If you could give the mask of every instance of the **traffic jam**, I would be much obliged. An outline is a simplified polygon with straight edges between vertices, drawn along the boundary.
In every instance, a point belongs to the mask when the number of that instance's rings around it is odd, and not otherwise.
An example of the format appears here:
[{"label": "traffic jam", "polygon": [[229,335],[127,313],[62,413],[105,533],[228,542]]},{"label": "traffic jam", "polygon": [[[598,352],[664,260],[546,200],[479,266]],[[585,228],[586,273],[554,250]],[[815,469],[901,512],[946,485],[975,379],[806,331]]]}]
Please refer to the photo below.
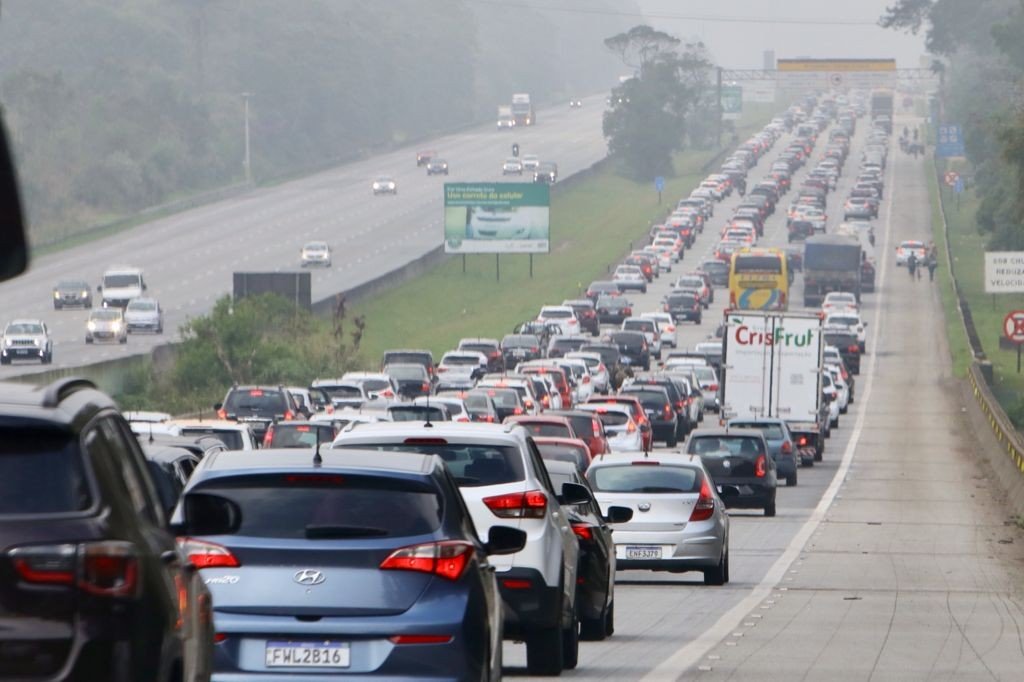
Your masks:
[{"label": "traffic jam", "polygon": [[870,347],[861,305],[876,286],[875,229],[880,223],[890,131],[868,118],[865,93],[806,96],[719,160],[715,170],[650,228],[649,240],[576,295],[537,302],[537,316],[507,330],[482,330],[441,355],[415,348],[387,350],[376,370],[310,378],[308,385],[231,386],[208,417],[183,419],[159,412],[123,413],[86,381],[67,380],[13,397],[27,414],[63,419],[63,432],[84,448],[41,434],[32,447],[46,449],[1,489],[29,489],[38,476],[51,482],[27,507],[1,564],[1,609],[27,615],[19,646],[0,653],[16,676],[44,678],[72,668],[87,679],[166,679],[367,679],[500,680],[512,655],[532,677],[587,670],[588,654],[616,635],[616,582],[676,573],[687,582],[665,590],[713,590],[730,583],[730,523],[773,524],[806,471],[832,457],[830,438],[855,412],[856,380]]}]

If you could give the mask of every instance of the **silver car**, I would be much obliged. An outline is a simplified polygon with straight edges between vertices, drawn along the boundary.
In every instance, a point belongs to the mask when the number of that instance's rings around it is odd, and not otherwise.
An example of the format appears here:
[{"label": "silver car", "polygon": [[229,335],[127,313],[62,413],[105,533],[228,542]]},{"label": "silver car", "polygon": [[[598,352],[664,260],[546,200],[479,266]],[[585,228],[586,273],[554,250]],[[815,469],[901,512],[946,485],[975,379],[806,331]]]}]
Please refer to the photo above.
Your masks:
[{"label": "silver car", "polygon": [[652,453],[632,452],[607,455],[591,463],[586,476],[604,513],[612,506],[628,507],[635,512],[631,521],[616,525],[614,534],[617,568],[676,572],[703,571],[705,585],[721,585],[729,581],[729,518],[715,485],[699,456],[673,453]]},{"label": "silver car", "polygon": [[127,333],[142,331],[147,331],[159,334],[163,334],[163,311],[159,303],[155,298],[140,298],[131,299],[124,312],[124,320]]},{"label": "silver car", "polygon": [[124,318],[124,313],[120,308],[112,307],[110,308],[92,309],[86,324],[86,343],[90,344],[97,340],[116,341],[123,344],[127,342],[127,328]]},{"label": "silver car", "polygon": [[43,365],[52,363],[53,343],[46,324],[40,320],[25,319],[11,321],[4,329],[0,345],[0,364],[10,364],[14,358],[40,360]]},{"label": "silver car", "polygon": [[313,241],[305,244],[300,251],[300,259],[302,268],[312,265],[320,265],[326,267],[331,267],[331,250],[328,244],[322,241]]}]

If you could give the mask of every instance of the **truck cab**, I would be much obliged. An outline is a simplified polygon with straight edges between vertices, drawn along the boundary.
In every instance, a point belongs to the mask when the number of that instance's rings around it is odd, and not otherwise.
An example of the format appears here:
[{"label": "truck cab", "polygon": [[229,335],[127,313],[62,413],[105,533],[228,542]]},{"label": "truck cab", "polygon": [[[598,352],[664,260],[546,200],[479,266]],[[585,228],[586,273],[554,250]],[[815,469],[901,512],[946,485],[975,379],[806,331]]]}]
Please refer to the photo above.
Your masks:
[{"label": "truck cab", "polygon": [[148,287],[145,282],[143,272],[140,268],[128,266],[112,266],[103,273],[101,283],[96,289],[100,293],[103,307],[116,307],[125,308],[130,300],[142,296]]}]

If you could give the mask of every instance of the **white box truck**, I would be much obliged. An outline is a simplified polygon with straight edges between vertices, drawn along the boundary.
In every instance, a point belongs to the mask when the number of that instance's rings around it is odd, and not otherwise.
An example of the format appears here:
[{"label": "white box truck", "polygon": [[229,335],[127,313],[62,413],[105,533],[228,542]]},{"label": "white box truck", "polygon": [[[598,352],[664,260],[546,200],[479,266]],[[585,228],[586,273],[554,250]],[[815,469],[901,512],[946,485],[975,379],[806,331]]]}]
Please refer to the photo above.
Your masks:
[{"label": "white box truck", "polygon": [[810,313],[747,311],[731,311],[726,314],[726,328],[723,346],[723,369],[721,397],[722,419],[771,417],[793,422],[818,422],[822,399],[821,376],[824,346],[822,331],[823,321],[819,315]]}]

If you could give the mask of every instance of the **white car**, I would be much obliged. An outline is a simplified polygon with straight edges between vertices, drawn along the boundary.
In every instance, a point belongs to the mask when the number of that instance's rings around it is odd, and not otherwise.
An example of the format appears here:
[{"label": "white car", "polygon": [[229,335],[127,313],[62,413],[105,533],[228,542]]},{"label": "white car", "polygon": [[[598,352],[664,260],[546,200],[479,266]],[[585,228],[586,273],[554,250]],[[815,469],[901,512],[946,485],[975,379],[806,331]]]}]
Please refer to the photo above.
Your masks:
[{"label": "white car", "polygon": [[603,424],[611,452],[638,452],[642,450],[642,436],[641,429],[632,418],[632,413],[630,407],[613,404],[603,404],[588,403],[577,406],[576,409],[593,412]]},{"label": "white car", "polygon": [[635,452],[602,457],[592,463],[586,476],[603,511],[614,505],[633,509],[632,521],[615,525],[614,537],[617,569],[703,571],[705,585],[720,585],[729,582],[729,517],[712,479],[699,456],[670,453],[645,454]]},{"label": "white car", "polygon": [[124,311],[124,317],[127,333],[131,333],[139,331],[147,331],[157,334],[162,334],[164,317],[162,307],[157,299],[140,297],[130,300]]},{"label": "white car", "polygon": [[391,376],[382,372],[361,372],[356,371],[345,373],[340,379],[355,382],[361,386],[368,397],[372,400],[382,399],[387,400],[395,400],[399,394],[397,384]]},{"label": "white car", "polygon": [[585,351],[577,351],[566,353],[566,359],[580,359],[587,363],[595,393],[600,393],[605,394],[609,391],[610,377],[609,372],[602,359],[600,353]]},{"label": "white car", "polygon": [[318,379],[311,382],[311,387],[318,389],[326,393],[335,409],[358,408],[373,398],[360,382],[343,378],[329,379]]},{"label": "white car", "polygon": [[828,429],[838,428],[839,424],[840,408],[840,397],[838,387],[833,383],[829,372],[824,372],[822,376],[822,391],[829,399],[829,422]]},{"label": "white car", "polygon": [[[127,327],[125,323],[123,310],[117,307],[91,309],[86,325],[86,331],[85,342],[90,344],[97,340],[106,340],[115,341],[123,344],[127,343]],[[7,350],[5,341],[5,350]]]},{"label": "white car", "polygon": [[907,240],[900,243],[896,250],[896,266],[905,266],[912,252],[915,255],[918,263],[922,264],[927,255],[927,248],[923,242],[914,240]]},{"label": "white car", "polygon": [[534,171],[539,167],[540,163],[539,157],[534,154],[524,154],[521,159],[521,163],[523,171]]},{"label": "white car", "polygon": [[439,396],[421,396],[414,399],[413,405],[441,405],[445,407],[450,415],[453,422],[467,423],[472,421],[464,400],[456,396],[449,395]]},{"label": "white car", "polygon": [[373,195],[386,194],[397,195],[397,184],[394,178],[388,175],[383,175],[376,177],[372,184]]},{"label": "white car", "polygon": [[[569,484],[554,490],[525,428],[509,425],[435,423],[428,427],[416,422],[370,424],[339,433],[332,448],[380,449],[382,458],[397,450],[439,455],[446,463],[458,485],[478,535],[485,542],[493,526],[513,525],[528,534],[524,548],[516,554],[487,557],[495,571],[504,605],[507,636],[526,640],[528,668],[532,674],[559,674],[562,667],[562,655],[552,656],[552,650],[561,653],[563,638],[577,638],[579,611],[575,602],[579,545],[562,505],[583,504],[591,499],[586,490]],[[550,602],[551,608],[539,608],[537,601]],[[529,585],[529,590],[517,588],[521,584]]]},{"label": "white car", "polygon": [[643,293],[647,293],[647,280],[639,266],[630,265],[618,265],[611,280],[619,286],[620,290],[625,290],[629,289],[641,291]]},{"label": "white car", "polygon": [[838,401],[840,414],[845,414],[848,410],[850,399],[849,387],[842,378],[838,365],[826,365],[823,370],[829,377],[837,392]]},{"label": "white car", "polygon": [[474,386],[477,379],[487,373],[487,357],[481,353],[473,351],[448,351],[443,355],[436,368],[438,379],[438,389],[468,389]]},{"label": "white car", "polygon": [[[14,358],[39,360],[43,364],[51,364],[53,354],[53,342],[47,325],[40,320],[26,319],[12,320],[4,329],[0,342],[0,364],[10,364]],[[110,312],[115,312],[120,316],[120,310]],[[89,338],[87,331],[87,343]]]},{"label": "white car", "polygon": [[175,420],[171,423],[177,425],[180,430],[180,435],[190,437],[211,436],[221,441],[231,450],[255,450],[257,446],[257,440],[251,423],[215,419],[207,420]]},{"label": "white car", "polygon": [[503,175],[522,175],[523,171],[523,164],[521,160],[517,158],[511,157],[504,161],[502,169]]},{"label": "white car", "polygon": [[661,347],[666,347],[677,348],[676,331],[675,323],[670,313],[660,312],[649,312],[640,314],[641,319],[647,319],[652,320],[656,323],[660,339]]},{"label": "white car", "polygon": [[659,331],[657,323],[653,320],[641,317],[627,317],[621,324],[620,329],[624,331],[638,331],[643,333],[650,349],[650,353],[656,358],[660,356],[661,350],[661,335]]},{"label": "white car", "polygon": [[331,257],[331,250],[328,244],[322,241],[312,241],[305,244],[300,251],[300,257],[301,267],[305,267],[313,265],[318,265],[326,267],[330,267],[332,262]]},{"label": "white car", "polygon": [[821,305],[821,310],[827,315],[837,312],[844,311],[851,311],[855,313],[859,310],[859,305],[857,300],[855,294],[848,292],[830,292],[826,294]]},{"label": "white car", "polygon": [[835,326],[844,327],[856,334],[860,353],[865,353],[866,349],[866,328],[868,323],[860,318],[859,313],[853,310],[844,310],[842,311],[829,313],[825,318],[824,323],[824,327]]},{"label": "white car", "polygon": [[566,357],[559,360],[560,367],[571,369],[574,382],[573,387],[573,399],[575,404],[579,404],[585,402],[594,395],[595,391],[594,381],[590,372],[589,366],[585,360],[578,358],[570,358]]},{"label": "white car", "polygon": [[573,308],[567,305],[549,306],[543,306],[537,318],[538,322],[555,325],[559,327],[563,336],[578,336],[581,332],[579,321]]}]

